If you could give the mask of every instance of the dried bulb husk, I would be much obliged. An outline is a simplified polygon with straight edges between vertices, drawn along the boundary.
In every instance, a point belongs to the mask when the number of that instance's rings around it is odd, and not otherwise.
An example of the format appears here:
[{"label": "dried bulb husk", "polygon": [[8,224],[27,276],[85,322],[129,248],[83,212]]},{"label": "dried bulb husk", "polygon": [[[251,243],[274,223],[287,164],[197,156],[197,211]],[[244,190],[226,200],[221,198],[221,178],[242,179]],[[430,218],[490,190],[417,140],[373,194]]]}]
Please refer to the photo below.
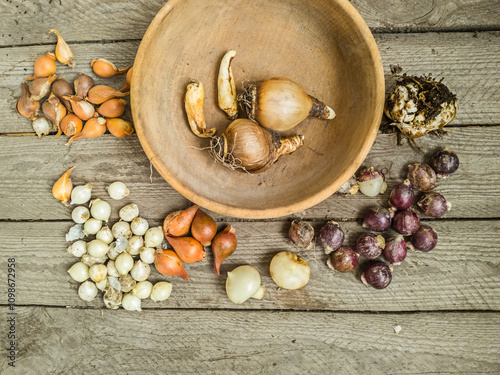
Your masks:
[{"label": "dried bulb husk", "polygon": [[186,234],[189,230],[194,217],[199,208],[199,205],[194,205],[184,210],[172,212],[173,213],[168,214],[164,221],[163,226],[163,230],[165,237],[170,236],[182,236]]},{"label": "dried bulb husk", "polygon": [[52,195],[57,199],[61,200],[61,204],[62,203],[68,206],[68,200],[70,199],[71,193],[73,186],[72,182],[69,176],[71,172],[75,167],[74,165],[73,167],[69,169],[57,180],[53,186],[52,191]]},{"label": "dried bulb husk", "polygon": [[56,75],[52,75],[48,77],[35,78],[29,85],[29,90],[31,95],[30,99],[36,101],[40,100],[46,96],[50,91],[51,85],[56,79]]},{"label": "dried bulb husk", "polygon": [[230,169],[240,169],[250,173],[261,173],[268,169],[277,161],[280,156],[294,152],[298,148],[303,144],[303,135],[297,135],[282,139],[277,133],[273,133],[262,127],[253,121],[245,119],[237,119],[231,123],[220,137],[216,138],[212,138],[210,150],[211,155],[219,162]]},{"label": "dried bulb husk", "polygon": [[46,118],[42,116],[39,116],[32,119],[32,126],[39,139],[44,135],[46,135],[50,133],[51,127],[49,122]]},{"label": "dried bulb husk", "polygon": [[185,270],[183,262],[173,250],[158,249],[155,254],[155,267],[159,273],[169,276],[179,276],[183,278],[187,281],[189,280],[189,277]]},{"label": "dried bulb husk", "polygon": [[131,68],[129,67],[122,69],[117,68],[115,64],[106,59],[100,58],[101,59],[92,60],[91,66],[95,74],[99,76],[104,78],[108,78],[126,72]]},{"label": "dried bulb husk", "polygon": [[207,129],[203,110],[204,98],[204,85],[200,82],[196,81],[189,84],[186,92],[184,102],[189,125],[193,133],[199,137],[204,138],[212,137],[216,133],[216,128]]},{"label": "dried bulb husk", "polygon": [[72,68],[75,66],[74,56],[72,51],[69,46],[64,40],[58,31],[53,29],[48,32],[51,33],[55,33],[58,39],[57,44],[55,50],[55,55],[57,59],[60,63],[65,64]]},{"label": "dried bulb husk", "polygon": [[64,98],[64,96],[73,96],[74,94],[73,88],[71,84],[64,79],[59,77],[52,84],[52,91],[57,98],[63,103],[69,113],[72,111],[71,103],[69,100]]},{"label": "dried bulb husk", "polygon": [[202,246],[209,246],[211,243],[217,232],[217,226],[213,218],[200,209],[198,209],[193,219],[191,226],[191,233],[194,238],[200,242]]},{"label": "dried bulb husk", "polygon": [[281,78],[272,78],[268,80],[244,85],[243,92],[238,98],[250,119],[256,121],[262,126],[275,131],[281,132],[290,130],[309,116],[314,116],[323,119],[333,119],[336,113],[328,106],[316,99],[310,96],[297,84],[287,79]]},{"label": "dried bulb husk", "polygon": [[80,99],[86,99],[88,95],[89,90],[96,85],[92,77],[91,77],[80,72],[74,81],[74,85],[76,96]]},{"label": "dried bulb husk", "polygon": [[107,128],[112,135],[119,138],[124,137],[133,133],[134,129],[131,123],[127,121],[120,118],[106,118],[106,124]]},{"label": "dried bulb husk", "polygon": [[68,146],[73,142],[78,139],[89,138],[95,138],[99,137],[105,133],[106,129],[106,120],[101,117],[96,118],[92,118],[86,122],[83,127],[82,131],[72,136],[66,144]]},{"label": "dried bulb husk", "polygon": [[214,256],[214,267],[216,275],[220,275],[220,267],[222,262],[228,257],[233,254],[236,249],[237,245],[237,241],[235,233],[235,229],[229,225],[222,231],[218,233],[215,237],[212,242],[212,249]]},{"label": "dried bulb husk", "polygon": [[108,285],[107,285],[105,289],[105,292],[103,296],[103,300],[106,307],[106,308],[111,309],[118,309],[121,304],[123,294],[122,293],[122,292]]},{"label": "dried bulb husk", "polygon": [[429,132],[441,129],[455,118],[458,110],[458,104],[456,96],[440,81],[436,81],[430,77],[402,76],[398,81],[395,87],[389,96],[385,104],[384,112],[386,116],[394,122],[391,125],[397,126],[403,135],[409,138],[418,138],[423,136]]},{"label": "dried bulb husk", "polygon": [[202,245],[198,241],[191,237],[166,237],[167,240],[181,260],[186,263],[193,263],[204,260],[206,255]]},{"label": "dried bulb husk", "polygon": [[236,54],[236,51],[230,50],[223,57],[220,65],[218,79],[218,103],[220,108],[227,113],[228,116],[232,121],[238,117],[238,104],[235,83],[231,67],[231,63]]},{"label": "dried bulb husk", "polygon": [[81,120],[86,121],[96,116],[95,109],[93,105],[85,100],[80,99],[76,96],[66,96],[63,98],[70,100],[72,106],[72,110],[74,114],[80,118]]},{"label": "dried bulb husk", "polygon": [[119,98],[130,95],[130,92],[121,92],[110,87],[105,85],[98,85],[91,88],[88,93],[87,99],[90,103],[97,104],[101,104],[113,98]]},{"label": "dried bulb husk", "polygon": [[32,119],[38,116],[40,105],[39,101],[37,101],[30,99],[31,95],[27,84],[23,80],[22,85],[22,93],[18,100],[16,104],[16,109],[19,114],[23,117],[30,119]]},{"label": "dried bulb husk", "polygon": [[44,102],[42,106],[42,110],[45,116],[51,121],[53,125],[52,130],[59,132],[55,136],[61,135],[60,124],[61,120],[65,117],[67,112],[65,107],[55,95],[52,92],[48,99]]},{"label": "dried bulb husk", "polygon": [[45,55],[39,56],[36,60],[34,64],[34,75],[25,79],[30,81],[42,77],[48,77],[56,72],[56,57],[53,53],[47,52]]},{"label": "dried bulb husk", "polygon": [[127,101],[123,99],[115,98],[116,99],[111,99],[105,102],[96,109],[96,110],[101,116],[111,118],[115,118],[119,117],[123,114],[125,110],[125,106],[127,105]]},{"label": "dried bulb husk", "polygon": [[[59,125],[59,130],[68,136],[72,136],[78,133],[82,130],[83,126],[83,122],[82,121],[79,117],[72,113],[70,113],[65,116],[61,121]],[[57,138],[60,134],[59,131],[56,135]]]},{"label": "dried bulb husk", "polygon": [[126,78],[126,82],[125,86],[121,89],[118,91],[125,92],[129,90],[131,86],[131,82],[133,71],[133,67],[130,67],[130,68],[127,73]]}]

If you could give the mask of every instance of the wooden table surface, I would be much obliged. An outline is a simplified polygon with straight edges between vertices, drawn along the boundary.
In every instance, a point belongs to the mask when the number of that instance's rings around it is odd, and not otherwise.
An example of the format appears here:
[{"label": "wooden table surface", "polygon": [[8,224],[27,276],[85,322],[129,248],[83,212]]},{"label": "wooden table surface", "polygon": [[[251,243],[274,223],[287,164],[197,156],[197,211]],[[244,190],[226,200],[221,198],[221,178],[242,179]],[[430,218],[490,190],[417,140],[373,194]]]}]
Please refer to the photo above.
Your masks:
[{"label": "wooden table surface", "polygon": [[[427,137],[418,141],[427,154],[445,145],[459,153],[461,168],[450,178],[441,182],[438,188],[454,206],[442,219],[424,219],[439,232],[439,246],[430,253],[413,253],[396,269],[391,286],[381,292],[361,285],[359,272],[340,274],[328,270],[322,250],[298,251],[311,265],[312,278],[306,287],[297,291],[278,290],[269,275],[268,266],[273,255],[279,250],[295,250],[286,238],[291,216],[267,221],[238,220],[213,213],[219,226],[230,224],[238,230],[238,251],[222,265],[223,273],[243,263],[258,267],[267,290],[264,299],[233,305],[225,295],[225,277],[213,274],[211,253],[206,263],[187,265],[190,281],[167,277],[173,284],[172,296],[165,302],[144,301],[142,313],[105,309],[100,297],[87,304],[76,295],[78,286],[65,272],[76,260],[66,253],[65,233],[71,225],[70,210],[51,198],[51,185],[69,166],[78,166],[72,174],[73,184],[92,183],[94,196],[106,197],[105,187],[112,181],[123,180],[132,192],[125,200],[112,202],[114,222],[119,207],[134,201],[151,224],[160,224],[167,213],[190,205],[153,170],[135,134],[122,140],[107,134],[98,139],[78,141],[68,148],[64,139],[50,135],[40,140],[20,134],[32,131],[30,122],[16,114],[15,103],[21,92],[21,81],[32,73],[33,60],[54,48],[55,37],[47,32],[55,27],[70,44],[78,61],[75,71],[58,65],[58,74],[71,81],[78,72],[90,73],[90,60],[103,57],[123,66],[132,64],[143,34],[165,0],[56,0],[36,1],[8,0],[0,6],[0,164],[0,251],[2,348],[8,348],[7,264],[9,258],[16,258],[16,368],[8,366],[7,351],[2,351],[0,374],[126,374],[206,373],[263,374],[343,373],[347,374],[500,373],[500,71],[500,0],[351,0],[373,31],[387,74],[391,64],[399,64],[407,74],[440,76],[460,100],[460,109],[445,138]],[[328,219],[342,220],[347,244],[353,245],[361,230],[360,219],[365,207],[383,204],[388,200],[388,192],[376,198],[335,196],[295,216],[309,220],[317,229]],[[406,164],[425,158],[405,142],[396,147],[396,135],[380,134],[364,164],[386,169],[389,187],[402,179]],[[124,77],[117,77],[105,82],[120,88]],[[154,271],[152,280],[166,279]]]}]

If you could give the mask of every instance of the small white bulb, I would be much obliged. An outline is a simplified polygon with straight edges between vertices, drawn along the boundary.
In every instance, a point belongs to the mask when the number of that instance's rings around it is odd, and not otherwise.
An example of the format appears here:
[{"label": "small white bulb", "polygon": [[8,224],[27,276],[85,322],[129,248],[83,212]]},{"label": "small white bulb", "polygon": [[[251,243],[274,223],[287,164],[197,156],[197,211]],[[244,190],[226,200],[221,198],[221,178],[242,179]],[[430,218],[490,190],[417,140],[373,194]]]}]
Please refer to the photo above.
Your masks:
[{"label": "small white bulb", "polygon": [[108,188],[108,193],[112,199],[116,200],[120,200],[129,195],[129,190],[123,182],[117,181],[111,184]]},{"label": "small white bulb", "polygon": [[96,283],[100,283],[101,281],[106,279],[107,275],[107,267],[103,264],[98,264],[91,266],[89,270],[89,275],[92,281]]},{"label": "small white bulb", "polygon": [[146,247],[142,247],[140,250],[140,258],[143,262],[147,264],[151,264],[154,263],[155,258],[155,254],[156,250],[153,248]]},{"label": "small white bulb", "polygon": [[68,253],[76,257],[82,257],[86,252],[87,243],[86,242],[82,240],[78,240],[68,247],[67,250]]},{"label": "small white bulb", "polygon": [[96,234],[102,227],[102,221],[95,218],[90,218],[84,223],[83,228],[83,232],[85,235],[89,235]]},{"label": "small white bulb", "polygon": [[103,292],[107,285],[107,278],[104,279],[98,283],[96,283],[96,287],[99,288],[97,289]]},{"label": "small white bulb", "polygon": [[91,201],[90,206],[90,211],[92,216],[97,219],[100,220],[107,222],[108,221],[111,214],[111,206],[107,202],[98,198]]},{"label": "small white bulb", "polygon": [[121,253],[123,254],[118,255],[118,256],[115,260],[115,266],[117,270],[120,275],[125,275],[132,269],[134,265],[134,261],[132,257],[129,253],[125,252]]},{"label": "small white bulb", "polygon": [[168,282],[157,282],[153,287],[151,292],[150,297],[154,302],[164,301],[164,300],[168,299],[171,294],[172,288],[172,284]]},{"label": "small white bulb", "polygon": [[133,203],[128,205],[127,205],[120,209],[119,214],[120,219],[127,222],[130,222],[137,217],[138,217],[139,213],[139,209],[137,205]]},{"label": "small white bulb", "polygon": [[132,234],[129,223],[125,221],[119,221],[112,226],[112,232],[115,239],[124,238],[129,238],[133,235]]},{"label": "small white bulb", "polygon": [[164,236],[162,227],[158,226],[158,227],[149,228],[145,235],[144,241],[146,247],[155,247],[161,244],[163,240]]},{"label": "small white bulb", "polygon": [[74,280],[78,282],[82,282],[88,279],[89,277],[89,267],[85,264],[81,262],[77,262],[67,271],[73,279]]},{"label": "small white bulb", "polygon": [[134,287],[131,292],[131,294],[136,296],[142,299],[148,298],[150,296],[153,286],[152,282],[145,280],[147,281],[142,281],[137,283]]},{"label": "small white bulb", "polygon": [[49,133],[52,127],[49,122],[45,117],[35,117],[32,122],[32,126],[38,137],[39,138],[40,138],[44,135],[50,134]]},{"label": "small white bulb", "polygon": [[95,238],[101,240],[109,245],[114,239],[111,229],[108,228],[110,227],[104,226],[98,231]]},{"label": "small white bulb", "polygon": [[138,260],[134,265],[130,272],[130,274],[134,280],[139,281],[145,281],[150,275],[150,266],[140,260]]},{"label": "small white bulb", "polygon": [[103,257],[107,254],[109,247],[104,241],[96,239],[88,243],[87,247],[87,251],[90,256],[98,258]]},{"label": "small white bulb", "polygon": [[85,301],[92,301],[96,296],[98,292],[98,291],[97,287],[94,282],[90,281],[84,281],[80,286],[78,290],[78,294],[81,299]]},{"label": "small white bulb", "polygon": [[126,274],[128,275],[120,276],[118,279],[119,282],[121,287],[121,291],[124,292],[129,292],[134,288],[137,283],[132,277],[130,274]]},{"label": "small white bulb", "polygon": [[144,246],[144,241],[142,236],[132,236],[128,241],[127,251],[130,255],[134,256],[139,254],[140,249]]},{"label": "small white bulb", "polygon": [[90,218],[90,214],[89,209],[83,206],[78,206],[73,209],[72,214],[72,219],[75,223],[79,224],[83,224],[84,223]]},{"label": "small white bulb", "polygon": [[91,196],[92,186],[89,184],[85,184],[87,185],[83,185],[74,187],[71,193],[71,200],[70,204],[82,204],[86,203],[90,200]]},{"label": "small white bulb", "polygon": [[149,228],[149,224],[146,219],[139,217],[135,217],[132,221],[130,225],[132,233],[135,235],[141,236],[144,235]]},{"label": "small white bulb", "polygon": [[125,310],[132,311],[141,311],[141,299],[138,297],[130,293],[126,293],[123,297],[122,301],[122,305]]},{"label": "small white bulb", "polygon": [[88,266],[89,267],[90,267],[96,264],[103,264],[106,262],[107,258],[107,256],[106,255],[102,257],[94,257],[88,254],[84,254],[82,257],[82,262]]},{"label": "small white bulb", "polygon": [[114,260],[110,260],[107,264],[107,275],[113,277],[119,277],[119,274],[115,266],[115,262]]}]

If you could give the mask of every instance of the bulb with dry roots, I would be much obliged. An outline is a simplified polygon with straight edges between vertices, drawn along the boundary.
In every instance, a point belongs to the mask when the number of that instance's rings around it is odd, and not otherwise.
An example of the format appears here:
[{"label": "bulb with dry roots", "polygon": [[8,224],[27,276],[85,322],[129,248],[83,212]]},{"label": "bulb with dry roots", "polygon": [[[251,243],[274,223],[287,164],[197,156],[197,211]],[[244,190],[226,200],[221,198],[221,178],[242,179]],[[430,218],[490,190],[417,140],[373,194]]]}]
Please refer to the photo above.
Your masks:
[{"label": "bulb with dry roots", "polygon": [[236,54],[235,50],[229,50],[224,56],[221,62],[218,78],[218,103],[220,108],[225,111],[230,119],[236,119],[238,116],[238,102],[237,100],[235,83],[231,67],[231,63]]},{"label": "bulb with dry roots", "polygon": [[292,153],[303,144],[304,137],[301,135],[297,135],[285,138],[281,138],[277,133],[271,132],[251,120],[243,119],[237,119],[230,124],[221,136],[212,138],[210,150],[209,151],[216,161],[233,170],[238,169],[251,173],[260,173],[266,171],[277,161],[280,156]]},{"label": "bulb with dry roots", "polygon": [[198,81],[196,81],[189,84],[185,95],[185,108],[188,119],[189,125],[193,133],[199,137],[204,138],[210,138],[215,134],[216,128],[207,129],[203,110],[204,100],[204,87],[202,83]]}]

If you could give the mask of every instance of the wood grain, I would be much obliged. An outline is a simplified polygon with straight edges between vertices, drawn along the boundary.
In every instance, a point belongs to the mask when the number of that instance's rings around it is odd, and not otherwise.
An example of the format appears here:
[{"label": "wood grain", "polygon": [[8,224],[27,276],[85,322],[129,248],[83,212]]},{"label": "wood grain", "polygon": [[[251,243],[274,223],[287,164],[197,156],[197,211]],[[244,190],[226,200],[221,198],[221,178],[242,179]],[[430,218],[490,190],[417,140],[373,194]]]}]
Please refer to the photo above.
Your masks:
[{"label": "wood grain", "polygon": [[[89,182],[94,186],[93,196],[109,200],[114,210],[114,216],[120,207],[131,202],[137,203],[148,219],[162,219],[170,212],[187,206],[189,202],[166,183],[150,166],[135,134],[121,140],[107,134],[99,139],[77,141],[68,148],[62,138],[47,137],[39,140],[33,137],[0,137],[0,163],[3,167],[0,173],[0,220],[69,220],[71,211],[53,198],[51,194],[52,185],[64,171],[73,165],[77,166],[71,175],[74,186]],[[442,139],[430,137],[417,140],[427,155],[432,155],[437,148],[447,146],[456,151],[460,158],[460,169],[452,176],[439,182],[437,190],[446,196],[453,206],[444,218],[496,218],[500,209],[500,167],[498,162],[500,138],[500,127],[464,127],[450,129],[449,134]],[[397,147],[396,135],[379,135],[364,164],[368,166],[372,165],[386,172],[389,189],[382,195],[372,198],[359,194],[345,197],[334,195],[317,205],[296,215],[302,217],[313,219],[327,218],[346,219],[362,218],[367,208],[386,204],[392,187],[405,178],[407,164],[428,160],[406,142]],[[112,201],[105,190],[106,186],[117,180],[125,181],[132,194],[122,201]]]},{"label": "wood grain", "polygon": [[[434,77],[444,77],[444,81],[459,98],[460,109],[452,125],[491,124],[498,124],[500,115],[500,81],[499,77],[500,63],[497,57],[500,53],[500,34],[487,32],[474,33],[417,34],[376,34],[375,38],[382,57],[385,73],[390,74],[390,64],[398,64],[403,68],[405,73],[419,75],[432,73]],[[31,76],[34,62],[39,55],[53,49],[53,46],[32,46],[28,47],[2,48],[0,52],[0,75],[3,79],[0,83],[0,133],[25,132],[32,132],[31,122],[17,115],[15,108],[17,99],[21,93],[21,83],[24,77]],[[110,79],[102,79],[91,74],[90,61],[97,58],[106,58],[114,62],[121,68],[133,64],[139,41],[115,43],[83,44],[72,45],[77,65],[73,70],[59,64],[57,73],[71,82],[80,71],[93,76],[97,83],[106,84],[118,89],[122,87],[126,77],[116,76]],[[391,90],[395,79],[386,75],[386,90]],[[233,64],[237,67],[237,59]],[[211,95],[207,90],[206,95]]]},{"label": "wood grain", "polygon": [[[181,311],[164,310],[139,312],[83,310],[37,307],[18,308],[18,359],[15,369],[7,367],[6,361],[2,361],[0,368],[2,374],[31,374],[36,367],[37,373],[66,374],[72,373],[121,374],[163,374],[168,373],[241,374],[328,373],[357,374],[417,374],[440,373],[494,374],[500,371],[498,352],[500,348],[500,315],[490,313],[463,314],[451,313],[397,314],[362,314],[298,312]],[[393,331],[396,325],[402,327],[399,335]]]},{"label": "wood grain", "polygon": [[[166,0],[152,0],[139,2],[111,0],[105,2],[94,0],[56,0],[42,3],[11,0],[3,4],[0,16],[0,45],[5,46],[54,42],[55,37],[46,33],[53,28],[61,32],[65,39],[72,42],[110,40],[141,39],[151,21],[164,4]],[[496,0],[459,0],[451,2],[446,0],[429,0],[414,2],[402,2],[398,0],[353,0],[352,3],[374,32],[477,30],[488,30],[498,29],[500,1]]]},{"label": "wood grain", "polygon": [[[332,271],[325,265],[327,257],[319,246],[314,250],[306,251],[295,248],[289,243],[287,235],[290,221],[266,222],[240,222],[231,224],[236,230],[238,245],[236,252],[222,264],[220,278],[213,272],[213,259],[211,250],[207,249],[207,262],[185,265],[191,280],[187,282],[178,277],[166,277],[159,275],[153,267],[151,281],[167,280],[173,284],[172,296],[165,302],[155,303],[150,300],[144,301],[143,308],[204,309],[250,309],[273,310],[277,309],[347,311],[422,311],[445,310],[500,310],[500,300],[498,296],[500,281],[498,244],[500,240],[500,221],[461,221],[439,221],[431,224],[438,233],[438,247],[429,253],[411,252],[403,263],[395,268],[392,282],[387,289],[379,291],[363,285],[359,279],[365,264],[363,258],[355,272],[344,274]],[[71,306],[103,308],[103,303],[100,297],[89,303],[80,300],[77,294],[78,284],[72,280],[66,272],[78,259],[66,253],[67,243],[63,237],[72,224],[68,222],[42,222],[4,223],[0,225],[0,235],[3,243],[0,253],[0,269],[7,269],[7,258],[16,257],[17,305]],[[310,264],[312,276],[307,286],[297,291],[279,289],[271,279],[268,266],[273,256],[280,251],[292,251],[303,257]],[[242,264],[250,264],[259,270],[267,293],[263,300],[250,300],[241,305],[233,305],[225,294],[225,274]],[[358,236],[364,231],[358,223],[349,222],[340,224],[346,234],[345,244],[354,247]],[[317,231],[327,220],[311,222]],[[0,304],[6,304],[6,293],[0,296]],[[150,221],[151,225],[159,225],[158,221]],[[225,222],[219,222],[219,229],[223,228]]]}]

